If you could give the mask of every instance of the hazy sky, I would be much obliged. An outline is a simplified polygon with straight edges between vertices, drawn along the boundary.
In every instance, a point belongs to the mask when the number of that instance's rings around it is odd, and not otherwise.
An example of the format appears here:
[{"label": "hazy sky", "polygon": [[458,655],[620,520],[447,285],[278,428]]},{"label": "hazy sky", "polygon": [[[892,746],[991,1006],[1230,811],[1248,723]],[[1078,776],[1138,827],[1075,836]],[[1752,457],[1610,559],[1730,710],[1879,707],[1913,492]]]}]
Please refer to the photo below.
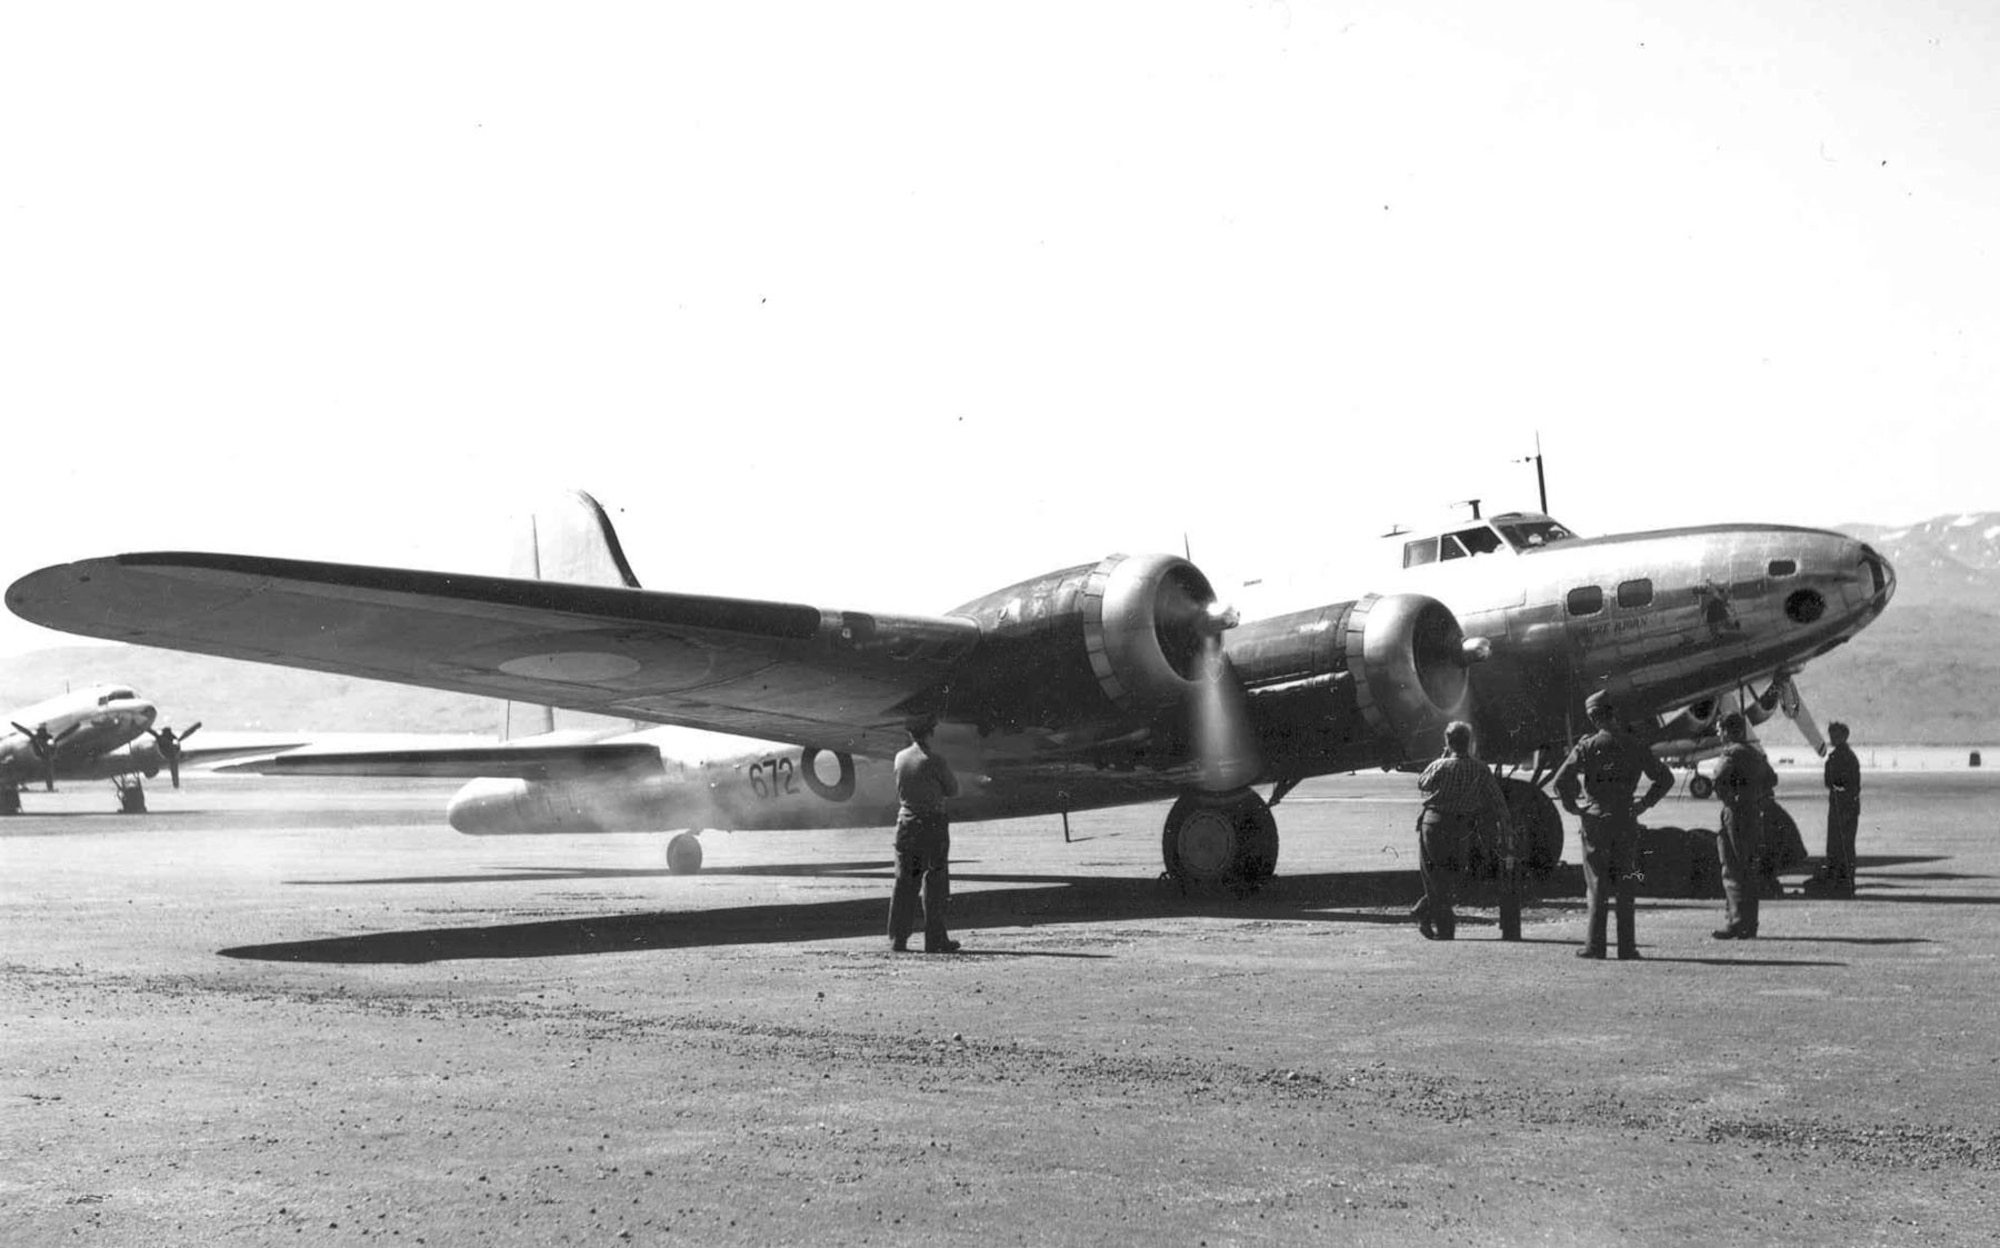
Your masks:
[{"label": "hazy sky", "polygon": [[[0,454],[9,524],[0,539],[0,583],[50,562],[135,549],[218,549],[498,572],[509,507],[538,491],[582,486],[618,509],[631,556],[649,585],[881,609],[937,610],[1015,579],[1121,550],[1191,548],[1218,580],[1278,572],[1477,495],[1492,509],[1533,505],[1536,433],[1548,458],[1551,511],[1585,533],[1742,519],[1833,525],[1999,508],[2000,331],[2000,11],[1988,3],[1372,4],[1068,3],[1041,5],[16,5],[0,39]],[[0,650],[61,643],[5,616]],[[1341,576],[1329,600],[1372,588]]]}]

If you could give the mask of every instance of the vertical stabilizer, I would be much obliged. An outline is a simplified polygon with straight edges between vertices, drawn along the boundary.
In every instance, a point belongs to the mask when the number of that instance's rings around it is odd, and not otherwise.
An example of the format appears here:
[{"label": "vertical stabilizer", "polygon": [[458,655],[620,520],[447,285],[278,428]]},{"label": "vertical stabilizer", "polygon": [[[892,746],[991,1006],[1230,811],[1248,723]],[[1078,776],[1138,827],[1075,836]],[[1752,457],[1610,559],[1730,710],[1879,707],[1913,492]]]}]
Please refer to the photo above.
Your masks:
[{"label": "vertical stabilizer", "polygon": [[[607,512],[589,493],[578,490],[557,495],[519,518],[509,573],[516,578],[633,588],[639,587]],[[507,740],[550,733],[556,729],[554,710],[550,707],[508,702],[502,736]],[[575,714],[564,719],[606,725],[625,723]]]}]

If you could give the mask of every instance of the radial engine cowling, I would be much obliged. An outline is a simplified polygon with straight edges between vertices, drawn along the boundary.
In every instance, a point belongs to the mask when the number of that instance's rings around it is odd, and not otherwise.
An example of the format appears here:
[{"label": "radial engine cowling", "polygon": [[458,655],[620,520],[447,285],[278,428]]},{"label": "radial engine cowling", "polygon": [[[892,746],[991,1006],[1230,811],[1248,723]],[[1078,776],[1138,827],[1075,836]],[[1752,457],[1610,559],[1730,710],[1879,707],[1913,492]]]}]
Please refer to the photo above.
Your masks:
[{"label": "radial engine cowling", "polygon": [[1441,748],[1444,726],[1452,720],[1470,717],[1471,696],[1464,635],[1454,614],[1438,600],[1417,593],[1366,597],[1353,604],[1344,629],[1347,669],[1354,677],[1355,706],[1373,732],[1399,742],[1405,760],[1432,756]]}]

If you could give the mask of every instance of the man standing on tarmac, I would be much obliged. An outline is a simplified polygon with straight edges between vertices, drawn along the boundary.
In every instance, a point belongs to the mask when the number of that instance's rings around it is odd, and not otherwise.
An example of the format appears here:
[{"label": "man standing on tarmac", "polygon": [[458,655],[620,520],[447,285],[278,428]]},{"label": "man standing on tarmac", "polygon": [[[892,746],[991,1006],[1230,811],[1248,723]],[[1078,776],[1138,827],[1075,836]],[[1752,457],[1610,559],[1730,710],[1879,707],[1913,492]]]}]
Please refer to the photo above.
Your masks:
[{"label": "man standing on tarmac", "polygon": [[1824,781],[1828,797],[1827,829],[1821,888],[1827,896],[1853,898],[1855,890],[1856,839],[1860,806],[1861,776],[1857,757],[1848,744],[1849,726],[1836,720],[1829,724],[1827,732],[1831,743],[1824,765]]},{"label": "man standing on tarmac", "polygon": [[[1662,799],[1672,786],[1673,774],[1648,748],[1617,726],[1615,711],[1608,693],[1600,690],[1589,695],[1584,707],[1596,731],[1578,741],[1553,777],[1553,785],[1565,809],[1580,818],[1587,900],[1587,929],[1585,945],[1575,956],[1598,960],[1606,957],[1607,911],[1615,895],[1618,959],[1640,959],[1635,936],[1634,891],[1637,880],[1637,817]],[[1634,792],[1642,775],[1651,781],[1646,794],[1635,801]]]},{"label": "man standing on tarmac", "polygon": [[[1497,781],[1485,765],[1471,756],[1472,728],[1462,721],[1452,721],[1445,729],[1446,752],[1423,771],[1417,785],[1424,798],[1418,825],[1420,870],[1426,893],[1418,907],[1420,930],[1427,939],[1454,940],[1456,919],[1454,905],[1465,864],[1466,849],[1480,818],[1491,820],[1503,856],[1511,857],[1510,816]],[[1506,893],[1508,864],[1503,864],[1502,939],[1519,940],[1519,892]],[[1510,894],[1513,900],[1511,917],[1506,902]]]},{"label": "man standing on tarmac", "polygon": [[895,842],[896,874],[889,916],[889,937],[894,951],[905,952],[914,923],[920,885],[924,920],[925,953],[958,952],[961,943],[949,938],[946,925],[946,909],[949,897],[949,826],[944,800],[959,795],[958,782],[949,764],[931,745],[936,719],[925,717],[909,722],[910,745],[897,754],[893,764],[899,802]]},{"label": "man standing on tarmac", "polygon": [[1725,927],[1711,933],[1715,939],[1752,939],[1758,935],[1760,884],[1760,863],[1764,854],[1764,808],[1777,784],[1777,776],[1762,753],[1747,743],[1747,728],[1743,715],[1733,712],[1722,718],[1719,729],[1725,744],[1714,778],[1715,793],[1722,803],[1721,826],[1717,839],[1725,894]]}]

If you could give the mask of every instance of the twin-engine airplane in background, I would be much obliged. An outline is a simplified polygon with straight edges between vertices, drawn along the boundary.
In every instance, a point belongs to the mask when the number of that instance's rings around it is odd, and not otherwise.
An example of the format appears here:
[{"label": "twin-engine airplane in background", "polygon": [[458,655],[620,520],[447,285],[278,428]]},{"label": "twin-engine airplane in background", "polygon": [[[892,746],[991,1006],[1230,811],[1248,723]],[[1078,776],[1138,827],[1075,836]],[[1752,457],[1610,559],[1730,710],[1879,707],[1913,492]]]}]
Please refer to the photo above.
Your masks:
[{"label": "twin-engine airplane in background", "polygon": [[[504,578],[206,553],[131,553],[45,568],[15,582],[5,601],[28,621],[86,635],[437,688],[747,738],[698,758],[670,756],[655,730],[586,739],[558,733],[468,750],[288,756],[261,769],[297,774],[448,775],[472,778],[448,809],[452,827],[474,834],[887,826],[894,818],[892,759],[912,718],[931,718],[963,784],[954,817],[983,820],[1175,799],[1163,825],[1163,863],[1182,881],[1252,880],[1275,871],[1279,840],[1271,806],[1312,775],[1415,765],[1436,756],[1447,721],[1470,719],[1485,759],[1542,765],[1508,787],[1540,843],[1562,826],[1538,785],[1574,736],[1588,692],[1611,689],[1623,716],[1656,735],[1751,682],[1780,682],[1875,619],[1894,593],[1891,565],[1868,547],[1836,532],[1772,525],[1694,528],[1590,539],[1573,537],[1546,516],[1518,512],[1413,541],[1397,591],[1241,622],[1190,560],[1170,555],[1111,556],[1023,581],[939,615],[898,615],[641,590],[601,506],[581,493],[534,517],[518,576]],[[699,865],[700,843],[683,833],[668,844],[675,869]]]},{"label": "twin-engine airplane in background", "polygon": [[58,780],[110,780],[120,797],[121,810],[136,814],[146,810],[142,778],[156,776],[163,768],[169,771],[175,788],[179,787],[180,766],[190,752],[182,744],[202,726],[198,723],[178,734],[171,727],[154,729],[157,707],[127,686],[98,685],[45,700],[6,717],[7,730],[0,737],[0,814],[19,814],[22,808],[21,789],[39,781],[52,792]]}]

